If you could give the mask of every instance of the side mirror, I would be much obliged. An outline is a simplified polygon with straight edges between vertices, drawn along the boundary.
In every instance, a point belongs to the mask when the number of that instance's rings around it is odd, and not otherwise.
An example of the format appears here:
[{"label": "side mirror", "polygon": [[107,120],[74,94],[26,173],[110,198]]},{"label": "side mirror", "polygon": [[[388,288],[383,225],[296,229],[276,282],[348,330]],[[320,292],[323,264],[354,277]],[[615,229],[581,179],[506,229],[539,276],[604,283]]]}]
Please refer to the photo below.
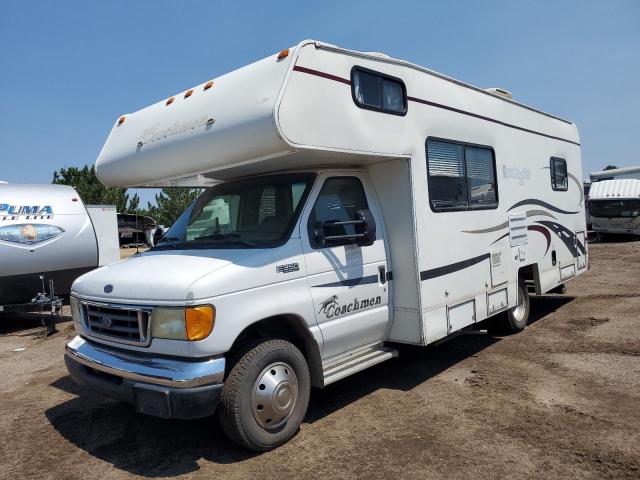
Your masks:
[{"label": "side mirror", "polygon": [[[330,221],[318,223],[314,231],[314,236],[315,240],[319,245],[324,246],[328,244],[355,244],[362,247],[371,245],[375,242],[376,234],[376,225],[374,217],[368,209],[364,209],[356,212],[354,220],[346,221]],[[327,235],[327,230],[340,226],[345,226],[348,225],[354,225],[356,234],[335,235],[331,234]]]},{"label": "side mirror", "polygon": [[371,246],[375,242],[376,236],[376,225],[375,220],[371,212],[367,209],[356,211],[356,219],[361,221],[362,223],[356,225],[356,233],[364,236],[355,239],[358,246]]}]

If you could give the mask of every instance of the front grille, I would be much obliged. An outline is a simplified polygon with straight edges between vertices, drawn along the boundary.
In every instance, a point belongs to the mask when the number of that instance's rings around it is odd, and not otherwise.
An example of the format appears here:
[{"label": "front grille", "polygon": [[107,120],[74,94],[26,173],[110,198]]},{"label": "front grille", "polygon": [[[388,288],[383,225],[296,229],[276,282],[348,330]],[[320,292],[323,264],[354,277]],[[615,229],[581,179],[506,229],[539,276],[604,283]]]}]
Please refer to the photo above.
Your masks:
[{"label": "front grille", "polygon": [[89,335],[114,341],[119,342],[144,346],[148,345],[149,341],[149,337],[148,330],[149,326],[150,310],[139,307],[129,306],[122,306],[104,305],[85,302],[82,302],[82,316]]}]

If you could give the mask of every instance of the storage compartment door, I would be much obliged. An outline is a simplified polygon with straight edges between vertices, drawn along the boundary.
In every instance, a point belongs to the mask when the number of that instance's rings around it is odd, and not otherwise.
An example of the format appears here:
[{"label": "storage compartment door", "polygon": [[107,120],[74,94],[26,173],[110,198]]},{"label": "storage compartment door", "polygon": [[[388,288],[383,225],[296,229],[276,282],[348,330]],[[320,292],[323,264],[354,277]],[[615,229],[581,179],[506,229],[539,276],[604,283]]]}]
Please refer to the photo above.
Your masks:
[{"label": "storage compartment door", "polygon": [[471,300],[448,308],[448,328],[450,334],[475,322],[476,315],[475,314],[475,300]]}]

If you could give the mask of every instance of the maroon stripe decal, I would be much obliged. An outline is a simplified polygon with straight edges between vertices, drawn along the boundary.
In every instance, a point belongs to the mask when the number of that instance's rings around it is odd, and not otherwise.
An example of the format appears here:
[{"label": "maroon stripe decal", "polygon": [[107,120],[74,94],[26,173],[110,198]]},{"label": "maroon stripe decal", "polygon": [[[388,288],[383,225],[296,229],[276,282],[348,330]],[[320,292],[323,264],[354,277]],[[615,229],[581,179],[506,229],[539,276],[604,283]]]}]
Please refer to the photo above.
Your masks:
[{"label": "maroon stripe decal", "polygon": [[536,231],[544,235],[545,238],[547,243],[545,254],[542,256],[546,255],[549,249],[551,241],[551,237],[550,233],[545,227],[536,225],[531,225],[527,227],[527,229],[532,231]]},{"label": "maroon stripe decal", "polygon": [[295,65],[293,68],[294,71],[296,71],[309,74],[328,79],[349,85],[351,85],[350,80],[323,72],[305,67]]},{"label": "maroon stripe decal", "polygon": [[[446,110],[501,125],[510,128],[556,140],[561,141],[580,146],[580,143],[569,140],[522,127],[495,119],[467,111],[415,97],[408,96],[407,100],[429,106]],[[351,81],[347,79],[320,71],[305,67],[295,65],[292,70],[339,82],[347,85],[351,85]]]},{"label": "maroon stripe decal", "polygon": [[522,127],[495,119],[463,110],[437,103],[425,100],[415,97],[408,96],[407,99],[414,102],[438,108],[469,116],[494,123],[511,128],[549,138],[569,143],[579,146],[581,144],[567,139],[550,135]]}]

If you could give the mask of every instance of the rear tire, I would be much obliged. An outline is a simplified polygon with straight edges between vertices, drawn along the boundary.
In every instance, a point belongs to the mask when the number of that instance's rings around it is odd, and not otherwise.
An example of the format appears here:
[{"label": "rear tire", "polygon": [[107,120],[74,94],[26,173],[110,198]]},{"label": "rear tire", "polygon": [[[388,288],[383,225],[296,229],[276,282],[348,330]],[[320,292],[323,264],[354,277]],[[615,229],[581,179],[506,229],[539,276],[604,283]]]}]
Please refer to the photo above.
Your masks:
[{"label": "rear tire", "polygon": [[519,282],[517,288],[517,305],[495,319],[489,329],[493,333],[512,334],[521,332],[526,326],[528,322],[530,310],[530,298],[528,294],[527,288],[524,283]]},{"label": "rear tire", "polygon": [[246,349],[232,367],[225,381],[218,411],[221,426],[228,437],[240,446],[257,451],[268,451],[285,443],[296,434],[307,410],[310,393],[310,378],[308,366],[302,353],[292,344],[284,340],[275,339],[255,343]]}]

